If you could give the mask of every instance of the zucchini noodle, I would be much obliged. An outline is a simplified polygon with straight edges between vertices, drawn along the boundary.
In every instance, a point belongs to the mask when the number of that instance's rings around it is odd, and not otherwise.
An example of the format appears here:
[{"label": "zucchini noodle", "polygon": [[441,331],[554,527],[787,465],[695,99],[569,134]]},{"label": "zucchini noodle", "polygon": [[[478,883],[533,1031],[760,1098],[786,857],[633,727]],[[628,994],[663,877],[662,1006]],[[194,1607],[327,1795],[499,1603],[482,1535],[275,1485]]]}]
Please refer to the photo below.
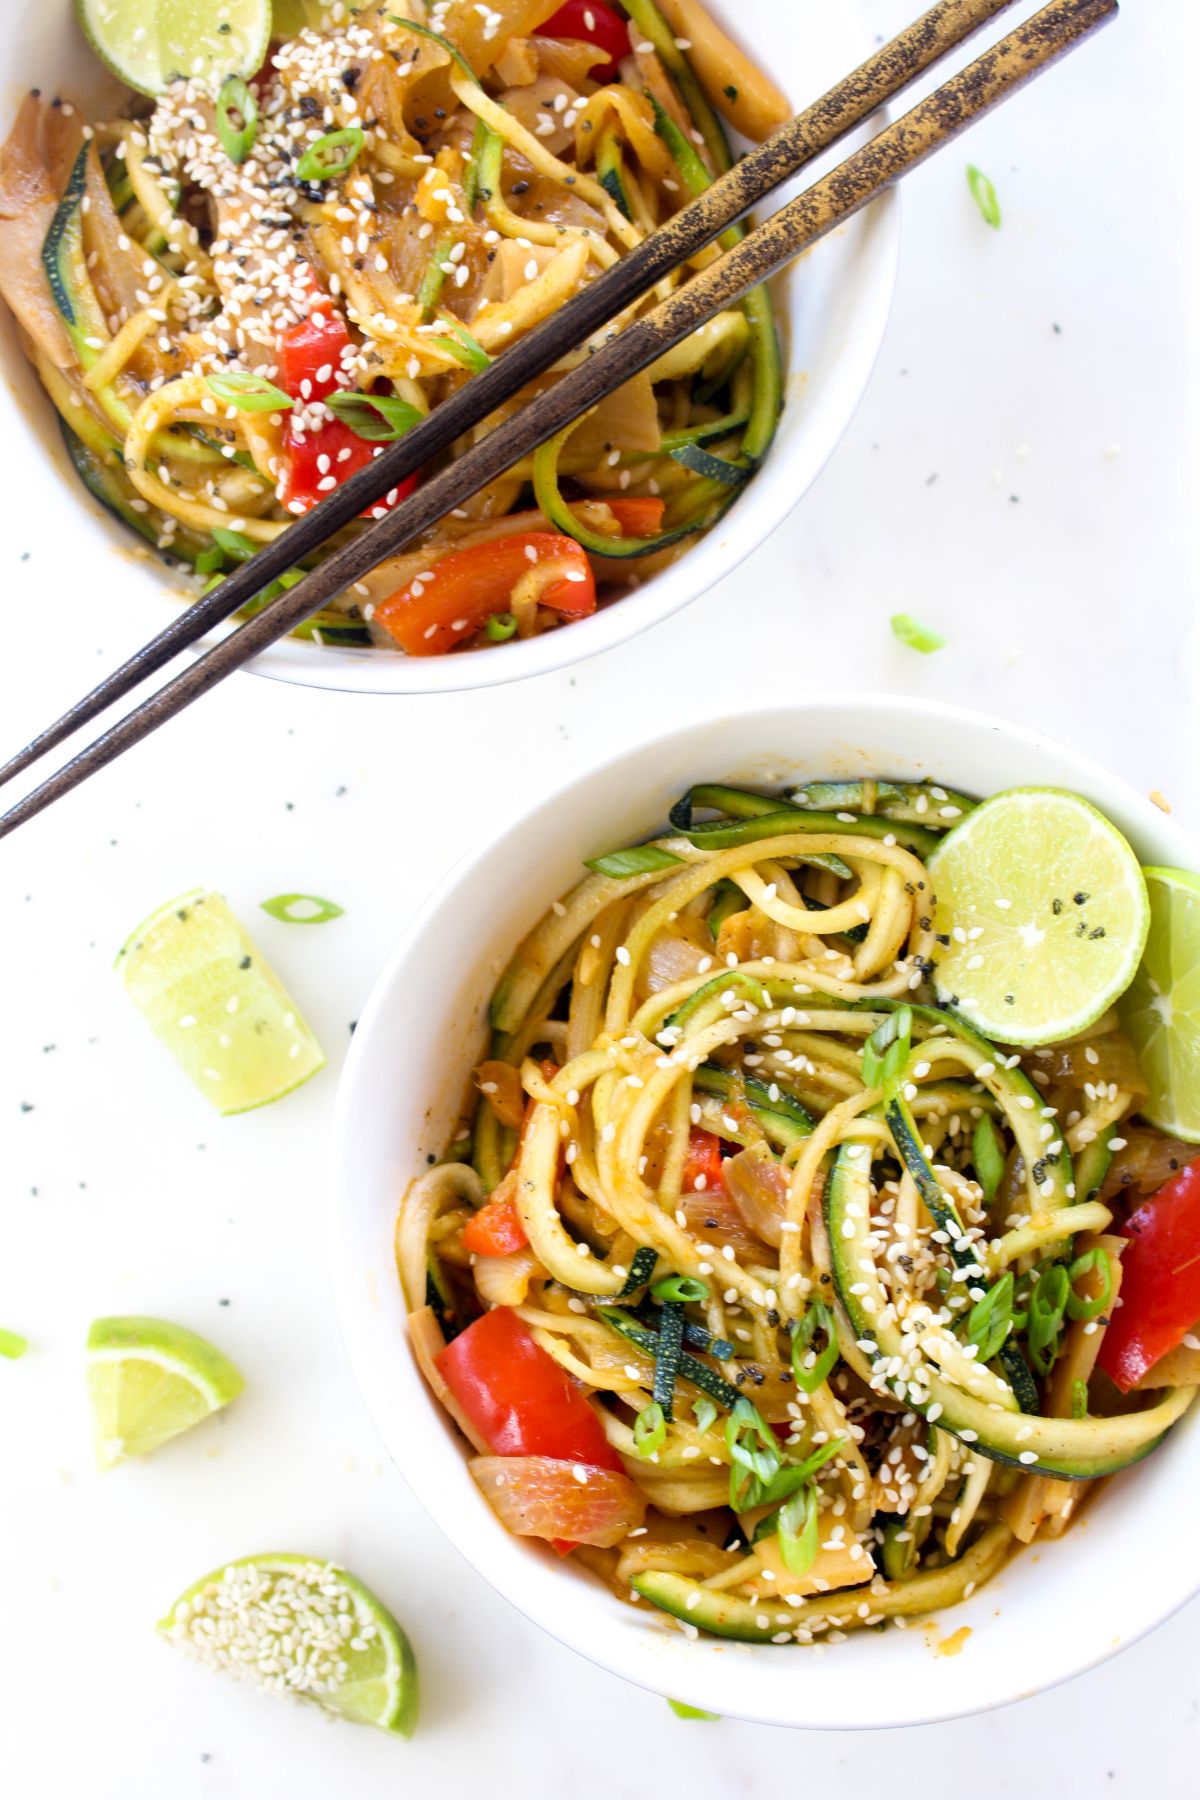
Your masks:
[{"label": "zucchini noodle", "polygon": [[[697,788],[674,809],[670,831],[607,857],[533,926],[492,995],[490,1054],[456,1129],[454,1158],[415,1179],[401,1202],[397,1257],[420,1342],[433,1306],[451,1349],[505,1305],[599,1422],[626,1512],[581,1547],[577,1559],[618,1594],[698,1632],[789,1645],[961,1602],[1001,1568],[1016,1543],[1060,1535],[1083,1492],[1151,1451],[1190,1404],[1195,1388],[1160,1386],[1115,1408],[1095,1366],[1118,1254],[1111,1124],[1135,1114],[1144,1088],[1114,1013],[1068,1044],[1017,1051],[989,1042],[934,995],[936,895],[927,860],[947,826],[929,822],[935,787],[847,783],[836,810],[730,788]],[[1108,1158],[1077,1194],[1072,1148],[1101,1134]],[[1045,1324],[1047,1292],[1078,1283],[1081,1309]],[[537,1534],[569,1539],[569,1510]]]},{"label": "zucchini noodle", "polygon": [[[628,52],[610,60],[593,42],[553,36],[554,0],[371,0],[359,8],[310,8],[322,21],[276,43],[254,87],[256,118],[232,141],[218,92],[177,77],[153,103],[133,95],[120,115],[97,121],[30,95],[0,158],[0,286],[59,417],[72,464],[92,493],[174,565],[216,586],[240,558],[221,532],[265,544],[670,219],[730,157],[719,114],[762,139],[782,121],[787,105],[762,73],[733,89],[719,67],[752,68],[699,7],[704,74],[653,0],[614,0],[608,24],[628,30]],[[704,326],[565,435],[563,463],[523,462],[296,629],[319,643],[422,656],[480,649],[557,630],[640,586],[720,520],[771,445],[783,403],[773,305],[766,289]],[[535,404],[549,382],[587,358],[596,343],[579,345],[503,410]],[[673,272],[597,336],[607,341],[688,277]],[[491,418],[412,479],[434,475],[496,424]],[[410,490],[405,484],[368,510],[378,519]],[[327,136],[349,153],[322,162]],[[336,536],[339,546],[366,527],[358,520]]]}]

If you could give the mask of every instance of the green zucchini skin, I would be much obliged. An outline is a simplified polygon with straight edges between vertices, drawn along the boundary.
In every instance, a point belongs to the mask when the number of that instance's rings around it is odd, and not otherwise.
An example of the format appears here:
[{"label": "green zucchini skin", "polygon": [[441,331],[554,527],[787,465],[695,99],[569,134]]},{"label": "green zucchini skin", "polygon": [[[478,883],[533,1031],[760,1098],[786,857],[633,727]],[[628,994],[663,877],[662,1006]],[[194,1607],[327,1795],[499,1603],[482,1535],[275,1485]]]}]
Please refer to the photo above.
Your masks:
[{"label": "green zucchini skin", "polygon": [[[792,803],[807,810],[859,811],[939,831],[951,829],[976,808],[977,802],[969,796],[931,783],[896,783],[885,781],[811,782],[789,794]],[[939,812],[942,807],[954,808],[954,816],[949,818]],[[938,798],[930,790],[936,785],[944,798]]]},{"label": "green zucchini skin", "polygon": [[932,852],[939,840],[936,835],[921,828],[871,815],[842,819],[831,813],[805,812],[800,809],[779,810],[777,802],[774,809],[757,815],[734,820],[716,820],[691,825],[684,833],[696,848],[717,850],[736,847],[780,836],[805,833],[871,837],[878,840],[887,838],[923,857]]},{"label": "green zucchini skin", "polygon": [[868,1585],[828,1592],[790,1606],[773,1599],[754,1602],[709,1589],[685,1576],[650,1570],[633,1576],[632,1588],[661,1610],[715,1636],[748,1643],[770,1644],[784,1637],[791,1643],[797,1630],[811,1629],[816,1622],[859,1624],[858,1610],[865,1599],[870,1604],[872,1619],[938,1612],[963,1600],[967,1586],[980,1586],[997,1573],[1009,1554],[1014,1538],[1006,1525],[997,1522],[963,1556],[947,1566],[887,1584],[883,1592],[872,1592]]},{"label": "green zucchini skin", "polygon": [[[778,1148],[786,1150],[808,1138],[814,1129],[814,1120],[801,1103],[780,1089],[778,1099],[772,1099],[767,1086],[752,1076],[744,1079],[746,1098],[751,1110],[760,1121],[766,1134]],[[695,1071],[693,1081],[694,1090],[723,1100],[727,1099],[734,1086],[728,1073],[715,1064],[705,1064]]]},{"label": "green zucchini skin", "polygon": [[119,462],[107,461],[82,442],[60,418],[59,424],[67,451],[77,475],[92,494],[111,515],[156,548],[159,555],[186,565],[192,564],[201,547],[199,543],[182,534],[177,536],[169,554],[158,547],[161,514],[139,513],[130,505],[130,496],[123,488]]},{"label": "green zucchini skin", "polygon": [[42,264],[56,305],[78,351],[87,322],[80,302],[78,269],[82,261],[81,202],[86,189],[89,145],[85,143],[78,153],[62,197],[52,219],[42,246]]},{"label": "green zucchini skin", "polygon": [[[1063,1420],[1025,1413],[999,1411],[957,1388],[924,1363],[921,1369],[921,1386],[928,1398],[914,1401],[911,1383],[901,1379],[904,1398],[914,1411],[925,1414],[937,1404],[937,1423],[992,1460],[1023,1470],[1070,1480],[1089,1480],[1115,1473],[1149,1456],[1191,1401],[1188,1390],[1169,1390],[1164,1401],[1146,1411],[1111,1419]],[[822,1198],[834,1277],[840,1304],[861,1347],[873,1362],[900,1355],[902,1338],[896,1326],[883,1324],[863,1307],[863,1296],[854,1292],[870,1252],[867,1239],[869,1223],[869,1148],[849,1142],[840,1147]],[[1033,1455],[1033,1463],[1022,1461],[1024,1455]]]}]

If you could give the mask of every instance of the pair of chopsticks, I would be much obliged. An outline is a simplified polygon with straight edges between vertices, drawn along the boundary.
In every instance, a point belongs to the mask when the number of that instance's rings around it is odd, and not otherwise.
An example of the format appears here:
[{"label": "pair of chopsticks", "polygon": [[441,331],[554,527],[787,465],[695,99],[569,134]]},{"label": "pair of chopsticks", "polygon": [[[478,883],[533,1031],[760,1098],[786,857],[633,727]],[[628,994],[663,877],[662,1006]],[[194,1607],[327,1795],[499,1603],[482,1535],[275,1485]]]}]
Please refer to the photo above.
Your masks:
[{"label": "pair of chopsticks", "polygon": [[[0,817],[0,838],[40,812],[177,713],[562,430],[705,323],[781,270],[1117,14],[1119,0],[1055,0],[924,99],[647,314],[619,331],[525,407],[190,665]],[[444,452],[535,378],[587,343],[637,300],[1012,4],[1014,0],[939,0],[925,14],[741,162],[452,397],[196,602],[0,769],[0,784],[10,781],[316,550],[408,476]]]}]

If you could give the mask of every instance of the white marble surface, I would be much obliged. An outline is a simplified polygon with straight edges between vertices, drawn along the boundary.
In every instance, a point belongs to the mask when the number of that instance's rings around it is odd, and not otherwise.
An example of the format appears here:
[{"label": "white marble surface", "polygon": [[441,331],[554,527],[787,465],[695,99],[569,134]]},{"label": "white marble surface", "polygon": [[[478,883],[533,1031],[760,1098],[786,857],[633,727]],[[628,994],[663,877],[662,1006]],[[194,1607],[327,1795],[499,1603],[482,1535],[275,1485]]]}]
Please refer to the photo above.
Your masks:
[{"label": "white marble surface", "polygon": [[[999,1715],[902,1734],[783,1737],[758,1727],[677,1723],[660,1701],[595,1670],[535,1631],[476,1578],[385,1463],[342,1358],[325,1275],[328,1205],[323,1159],[337,1070],[357,1010],[401,923],[467,834],[563,764],[582,763],[639,719],[719,682],[731,698],[787,695],[823,680],[950,697],[1045,727],[1172,799],[1180,816],[1200,829],[1195,769],[1195,446],[1189,359],[1196,298],[1184,242],[1195,214],[1183,123],[1187,0],[1127,4],[1121,23],[910,183],[897,310],[871,390],[832,465],[792,522],[734,579],[648,638],[573,672],[514,689],[420,702],[341,698],[240,678],[3,848],[0,938],[6,948],[0,1040],[0,1321],[33,1341],[25,1361],[0,1367],[0,1557],[0,1787],[46,1797],[314,1800],[334,1791],[458,1800],[499,1779],[503,1791],[626,1797],[682,1787],[698,1800],[774,1792],[781,1754],[807,1789],[906,1792],[961,1762],[979,1799],[1119,1796],[1175,1787],[1200,1750],[1200,1611],[1195,1606],[1096,1674]],[[345,1559],[410,1625],[424,1672],[423,1726],[411,1747],[264,1700],[180,1661],[154,1637],[152,1621],[190,1578],[233,1554],[286,1546]],[[330,1070],[300,1094],[257,1116],[216,1120],[155,1049],[109,972],[115,946],[152,904],[198,881],[224,889],[283,971],[330,1051]],[[191,1323],[228,1349],[250,1378],[237,1409],[152,1460],[101,1479],[91,1469],[80,1355],[87,1322],[97,1313],[146,1310]],[[116,615],[65,642],[54,639],[55,593],[87,576],[57,560],[52,528],[26,529],[16,473],[0,555],[5,573],[4,741],[18,743],[127,647]],[[337,924],[302,932],[257,914],[257,901],[284,888],[329,893],[347,908]],[[900,608],[947,630],[950,648],[924,660],[892,643],[886,617]],[[964,187],[968,155],[993,175],[1005,212],[1000,233],[983,228]],[[862,0],[873,30],[901,25],[910,0]]]}]

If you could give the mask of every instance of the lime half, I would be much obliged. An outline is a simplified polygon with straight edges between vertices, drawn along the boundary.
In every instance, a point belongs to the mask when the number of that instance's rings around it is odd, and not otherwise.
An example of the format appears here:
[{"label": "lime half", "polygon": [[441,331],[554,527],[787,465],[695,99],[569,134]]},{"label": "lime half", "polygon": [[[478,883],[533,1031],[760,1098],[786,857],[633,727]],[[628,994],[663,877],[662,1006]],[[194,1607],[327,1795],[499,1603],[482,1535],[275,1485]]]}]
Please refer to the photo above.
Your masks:
[{"label": "lime half", "polygon": [[107,1317],[92,1322],[87,1340],[87,1372],[98,1466],[105,1471],[128,1457],[144,1456],[226,1405],[245,1387],[238,1369],[209,1342],[184,1327],[148,1317]]},{"label": "lime half", "polygon": [[388,1611],[361,1582],[333,1564],[288,1552],[240,1558],[198,1581],[177,1600],[159,1626],[173,1644],[211,1666],[280,1695],[311,1699],[346,1718],[411,1737],[419,1704],[416,1660],[406,1634]]},{"label": "lime half", "polygon": [[128,994],[201,1091],[224,1114],[243,1112],[280,1098],[325,1066],[321,1048],[282,984],[221,896],[197,890],[165,905],[131,936],[116,959]]},{"label": "lime half", "polygon": [[1080,797],[1060,790],[1025,788],[1004,792],[981,805],[950,833],[928,860],[936,888],[934,978],[938,994],[988,1037],[1019,1045],[1043,1044],[1071,1036],[1094,1022],[1128,987],[1137,969],[1150,925],[1146,885],[1133,850],[1109,820]]},{"label": "lime half", "polygon": [[75,0],[76,12],[88,41],[98,56],[120,80],[144,94],[157,97],[177,78],[192,80],[215,92],[227,75],[252,76],[263,64],[271,35],[272,15],[271,0]]},{"label": "lime half", "polygon": [[1135,1046],[1150,1092],[1140,1110],[1151,1122],[1165,1132],[1189,1142],[1200,1142],[1200,875],[1170,868],[1149,868],[1144,871],[1150,898],[1151,920],[1149,936],[1139,970],[1120,1008],[1124,1026]]}]

